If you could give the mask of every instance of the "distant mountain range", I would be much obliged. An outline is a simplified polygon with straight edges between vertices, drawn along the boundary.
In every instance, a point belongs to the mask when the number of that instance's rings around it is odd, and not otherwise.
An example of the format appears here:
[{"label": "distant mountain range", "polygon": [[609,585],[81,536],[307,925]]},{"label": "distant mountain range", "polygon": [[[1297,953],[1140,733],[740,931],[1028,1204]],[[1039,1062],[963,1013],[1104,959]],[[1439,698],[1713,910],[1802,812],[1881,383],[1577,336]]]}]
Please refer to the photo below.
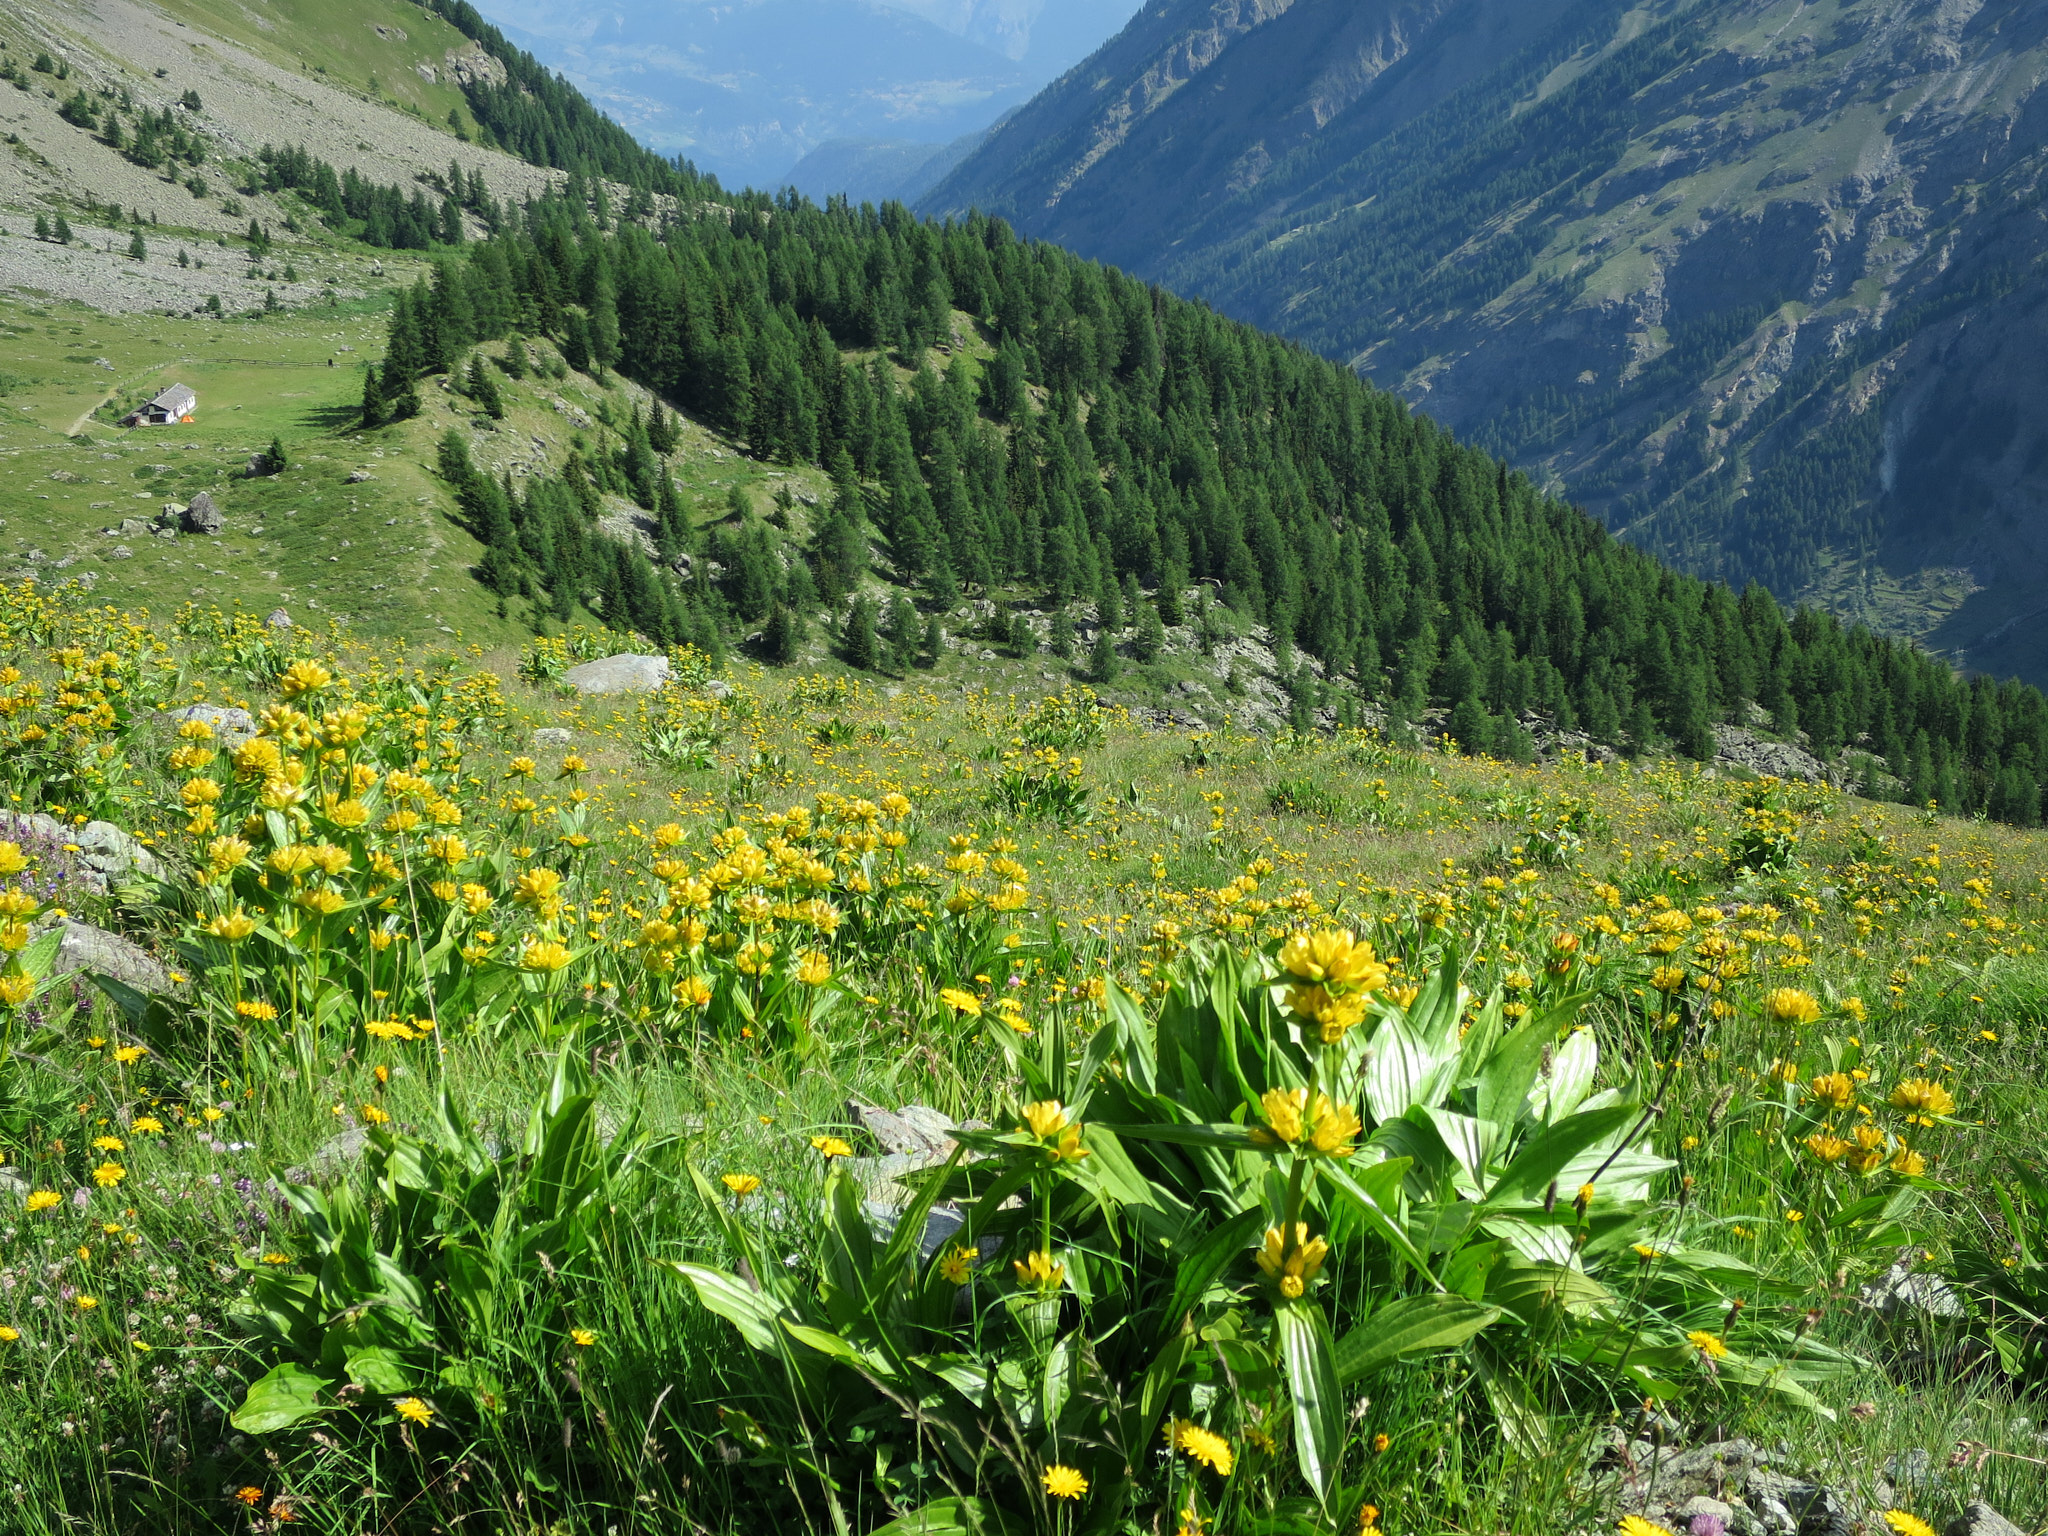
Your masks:
[{"label": "distant mountain range", "polygon": [[1345,359],[1462,432],[1548,477],[1631,538],[1693,570],[1803,595],[1986,668],[2048,678],[2048,296],[2043,181],[2048,155],[2048,7],[2031,0],[1157,0],[1096,54],[1018,111],[920,203],[933,215],[978,207]]},{"label": "distant mountain range", "polygon": [[[911,174],[950,146],[980,133],[1092,49],[1126,17],[1136,0],[741,0],[737,4],[698,0],[489,0],[480,8],[507,36],[562,72],[645,142],[668,154],[682,153],[729,185],[774,187],[791,180],[818,197],[850,187],[829,184],[833,173],[854,175],[856,195],[915,195],[953,163],[940,158],[925,178]],[[792,169],[822,145],[833,151],[792,178]]]}]

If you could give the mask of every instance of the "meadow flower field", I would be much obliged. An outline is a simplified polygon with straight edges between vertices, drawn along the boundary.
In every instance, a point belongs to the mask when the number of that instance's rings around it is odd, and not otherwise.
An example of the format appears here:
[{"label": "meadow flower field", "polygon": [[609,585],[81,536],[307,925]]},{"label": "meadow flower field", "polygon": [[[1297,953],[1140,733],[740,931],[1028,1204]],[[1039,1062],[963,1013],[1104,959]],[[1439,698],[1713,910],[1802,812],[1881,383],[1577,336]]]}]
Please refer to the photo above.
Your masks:
[{"label": "meadow flower field", "polygon": [[[2027,1528],[2048,1518],[2029,1395],[2048,1373],[2040,1029],[2047,994],[2048,856],[2025,832],[1668,763],[1513,767],[1356,731],[1267,737],[1153,731],[1077,686],[1014,692],[730,666],[678,649],[660,694],[577,699],[561,673],[633,642],[578,630],[511,653],[366,644],[211,610],[145,616],[26,586],[0,593],[0,783],[14,812],[125,828],[154,858],[101,882],[60,838],[0,831],[0,1404],[0,1495],[20,1531],[974,1532],[1602,1531],[1646,1503],[1635,1447],[1750,1439],[1838,1489],[1861,1519],[1941,1523],[1981,1497]],[[65,970],[67,922],[123,934],[163,963],[160,988]],[[932,1158],[882,1157],[851,1104],[931,1107],[954,1123]]]}]

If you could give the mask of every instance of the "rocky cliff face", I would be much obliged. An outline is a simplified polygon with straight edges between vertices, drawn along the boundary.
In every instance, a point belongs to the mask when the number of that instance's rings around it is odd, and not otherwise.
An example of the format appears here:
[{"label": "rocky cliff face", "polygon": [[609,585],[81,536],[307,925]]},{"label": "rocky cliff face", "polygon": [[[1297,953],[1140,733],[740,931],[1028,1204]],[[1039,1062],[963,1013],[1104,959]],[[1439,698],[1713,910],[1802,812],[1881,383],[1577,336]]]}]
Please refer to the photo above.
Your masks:
[{"label": "rocky cliff face", "polygon": [[2044,171],[2048,127],[2048,7],[2017,0],[1182,0],[1148,8],[1112,43],[1025,109],[926,200],[932,212],[977,205],[1345,358],[1435,415],[1565,488],[1635,540],[1693,569],[1809,598],[1991,669],[2048,680],[2048,451]]}]

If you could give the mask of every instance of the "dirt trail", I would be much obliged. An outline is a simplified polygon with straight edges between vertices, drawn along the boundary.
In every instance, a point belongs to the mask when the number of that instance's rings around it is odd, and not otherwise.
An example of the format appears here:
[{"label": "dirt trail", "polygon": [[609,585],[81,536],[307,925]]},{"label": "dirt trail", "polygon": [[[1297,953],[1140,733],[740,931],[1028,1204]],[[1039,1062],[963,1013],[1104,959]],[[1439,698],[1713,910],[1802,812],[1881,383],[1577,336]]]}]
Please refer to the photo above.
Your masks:
[{"label": "dirt trail", "polygon": [[89,422],[94,412],[116,396],[119,390],[119,385],[111,386],[99,400],[89,407],[70,425],[65,434],[67,438],[79,436]]}]

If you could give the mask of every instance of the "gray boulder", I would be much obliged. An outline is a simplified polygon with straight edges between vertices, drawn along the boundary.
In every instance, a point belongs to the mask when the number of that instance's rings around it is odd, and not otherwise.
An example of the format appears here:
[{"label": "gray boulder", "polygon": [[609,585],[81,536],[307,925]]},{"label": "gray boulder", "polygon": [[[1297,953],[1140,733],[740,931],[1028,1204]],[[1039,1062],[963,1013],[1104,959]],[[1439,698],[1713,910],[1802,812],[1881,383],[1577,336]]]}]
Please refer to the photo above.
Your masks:
[{"label": "gray boulder", "polygon": [[94,821],[72,834],[71,841],[78,846],[78,862],[110,882],[136,872],[153,879],[163,878],[163,868],[158,859],[134,837],[115,825],[104,821]]},{"label": "gray boulder", "polygon": [[[919,1258],[927,1259],[956,1237],[966,1224],[965,1213],[956,1205],[944,1204],[933,1207],[927,1215],[924,1228],[918,1239]],[[903,1213],[902,1207],[869,1199],[864,1204],[864,1213],[871,1230],[878,1240],[886,1242],[895,1233]]]},{"label": "gray boulder", "polygon": [[1888,1319],[1896,1321],[1923,1318],[1955,1319],[1965,1315],[1965,1306],[1950,1286],[1937,1275],[1912,1271],[1910,1257],[1901,1257],[1878,1279],[1858,1292],[1858,1301]]},{"label": "gray boulder", "polygon": [[2023,1531],[1982,1500],[1967,1505],[1961,1514],[1947,1526],[1943,1536],[2024,1536]]},{"label": "gray boulder", "polygon": [[722,701],[730,697],[732,693],[732,686],[722,678],[711,678],[705,683],[702,690],[706,696]]},{"label": "gray boulder", "polygon": [[225,518],[208,492],[202,491],[195,495],[183,514],[182,525],[185,531],[205,535],[217,535],[225,529]]},{"label": "gray boulder", "polygon": [[885,1153],[938,1163],[950,1156],[953,1146],[952,1132],[959,1127],[951,1118],[930,1107],[914,1104],[892,1112],[856,1098],[848,1103],[848,1115]]},{"label": "gray boulder", "polygon": [[563,680],[580,694],[593,695],[658,691],[667,681],[671,672],[667,657],[621,654],[568,669]]},{"label": "gray boulder", "polygon": [[32,839],[54,843],[60,846],[71,841],[70,829],[49,815],[41,813],[23,813],[0,810],[0,837],[19,842]]},{"label": "gray boulder", "polygon": [[286,609],[279,607],[272,610],[266,617],[264,621],[266,628],[275,631],[290,631],[294,626],[290,615]]},{"label": "gray boulder", "polygon": [[63,923],[56,964],[58,973],[81,972],[108,977],[145,994],[169,993],[173,984],[168,970],[157,959],[128,940],[88,924],[67,918]]},{"label": "gray boulder", "polygon": [[535,730],[533,734],[533,741],[536,746],[553,748],[570,746],[574,736],[570,730],[560,727],[543,727]]},{"label": "gray boulder", "polygon": [[301,1184],[332,1179],[348,1170],[360,1160],[368,1144],[367,1127],[353,1121],[322,1143],[310,1154],[306,1164],[285,1169],[283,1176],[288,1183]]},{"label": "gray boulder", "polygon": [[258,734],[255,720],[247,710],[200,703],[161,712],[159,718],[171,724],[174,730],[177,725],[190,720],[202,720],[212,727],[215,741],[227,750],[234,750]]}]

